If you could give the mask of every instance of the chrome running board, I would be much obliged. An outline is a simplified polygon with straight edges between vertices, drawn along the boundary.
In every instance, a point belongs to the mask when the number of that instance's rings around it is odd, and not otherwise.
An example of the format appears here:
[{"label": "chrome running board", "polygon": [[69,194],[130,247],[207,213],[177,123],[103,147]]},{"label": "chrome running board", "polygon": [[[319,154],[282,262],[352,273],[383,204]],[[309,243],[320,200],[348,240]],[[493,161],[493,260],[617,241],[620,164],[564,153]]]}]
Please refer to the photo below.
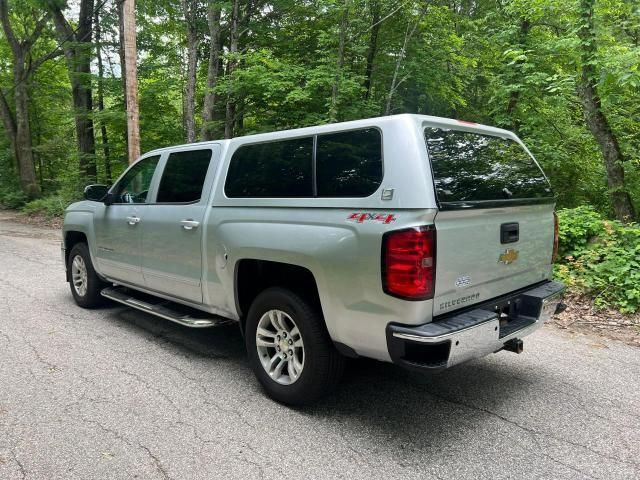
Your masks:
[{"label": "chrome running board", "polygon": [[101,292],[102,296],[114,301],[136,309],[191,328],[206,328],[219,326],[229,324],[233,321],[172,302],[124,287],[118,286],[104,288]]}]

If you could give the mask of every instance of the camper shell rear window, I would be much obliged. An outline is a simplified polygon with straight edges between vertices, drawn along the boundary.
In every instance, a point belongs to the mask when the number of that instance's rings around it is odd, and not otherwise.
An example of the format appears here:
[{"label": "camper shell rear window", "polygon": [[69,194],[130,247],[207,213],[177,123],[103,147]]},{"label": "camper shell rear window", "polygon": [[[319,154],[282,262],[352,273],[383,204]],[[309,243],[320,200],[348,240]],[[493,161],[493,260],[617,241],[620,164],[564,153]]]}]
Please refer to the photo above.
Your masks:
[{"label": "camper shell rear window", "polygon": [[512,139],[481,133],[440,128],[428,127],[424,131],[427,148],[433,174],[436,196],[441,207],[470,206],[475,203],[481,204],[494,203],[543,203],[553,199],[552,191],[547,179],[532,157],[519,143]]}]

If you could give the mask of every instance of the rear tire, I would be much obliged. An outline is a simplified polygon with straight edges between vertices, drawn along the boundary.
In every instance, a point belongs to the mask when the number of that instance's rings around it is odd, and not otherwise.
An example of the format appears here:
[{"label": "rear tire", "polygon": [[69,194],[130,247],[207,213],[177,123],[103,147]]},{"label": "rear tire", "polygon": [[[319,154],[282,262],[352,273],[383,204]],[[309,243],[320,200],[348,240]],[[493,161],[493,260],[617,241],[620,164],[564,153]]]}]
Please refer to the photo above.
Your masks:
[{"label": "rear tire", "polygon": [[100,292],[106,285],[98,276],[92,264],[87,243],[78,243],[73,246],[69,255],[67,267],[69,274],[71,292],[75,301],[80,307],[87,308],[94,308],[104,304],[104,297],[100,296]]},{"label": "rear tire", "polygon": [[301,297],[286,289],[275,287],[264,291],[257,296],[250,308],[247,319],[245,340],[250,364],[259,381],[270,397],[279,402],[289,405],[301,405],[310,404],[333,389],[338,383],[344,369],[345,359],[335,348],[328,333],[320,312]]}]

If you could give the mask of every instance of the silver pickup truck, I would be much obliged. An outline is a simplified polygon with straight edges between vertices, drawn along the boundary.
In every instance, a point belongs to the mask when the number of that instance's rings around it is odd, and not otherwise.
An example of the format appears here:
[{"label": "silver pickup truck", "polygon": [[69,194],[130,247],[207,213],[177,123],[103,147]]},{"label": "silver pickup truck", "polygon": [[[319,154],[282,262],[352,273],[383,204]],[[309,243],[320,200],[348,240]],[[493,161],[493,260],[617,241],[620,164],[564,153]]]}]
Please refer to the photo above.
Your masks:
[{"label": "silver pickup truck", "polygon": [[338,383],[346,357],[367,357],[422,371],[436,371],[501,350],[522,352],[522,340],[558,310],[564,286],[552,280],[552,263],[558,241],[553,198],[547,178],[523,143],[512,132],[467,122],[419,115],[397,115],[160,149],[145,154],[110,187],[94,184],[85,189],[86,200],[68,206],[64,220],[62,254],[74,299],[81,307],[92,308],[106,298],[189,327],[209,327],[237,321],[245,338],[249,362],[269,396],[288,405],[310,403]]}]

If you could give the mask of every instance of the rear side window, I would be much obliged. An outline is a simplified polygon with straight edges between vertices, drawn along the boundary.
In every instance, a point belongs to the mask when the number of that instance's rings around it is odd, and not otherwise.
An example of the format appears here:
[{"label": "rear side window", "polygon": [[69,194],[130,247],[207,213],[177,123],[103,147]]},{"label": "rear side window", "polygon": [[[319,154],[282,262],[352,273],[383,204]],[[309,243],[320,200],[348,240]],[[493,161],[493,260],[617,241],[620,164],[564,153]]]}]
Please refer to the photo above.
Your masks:
[{"label": "rear side window", "polygon": [[233,155],[230,162],[224,191],[228,197],[273,197],[277,198],[296,197],[361,197],[368,196],[375,192],[381,183],[383,170],[382,159],[382,140],[380,131],[373,128],[359,130],[317,135],[314,155],[314,137],[277,141],[241,146]]},{"label": "rear side window", "polygon": [[511,139],[477,133],[435,128],[425,128],[425,137],[432,168],[437,197],[440,203],[455,202],[466,202],[496,200],[550,198],[552,194],[549,184],[541,170],[522,146]]},{"label": "rear side window", "polygon": [[312,168],[313,146],[313,137],[296,139],[278,141],[242,146],[234,153],[230,163],[225,186],[225,193],[229,197],[313,197]]},{"label": "rear side window", "polygon": [[178,152],[174,152],[170,154],[162,175],[156,201],[159,203],[190,203],[199,201],[202,195],[203,186],[212,156],[212,151],[209,149],[193,150]]},{"label": "rear side window", "polygon": [[369,129],[343,132],[318,136],[317,141],[316,162],[317,174],[317,192],[319,197],[361,197],[368,196],[376,191],[382,180],[382,141],[380,131],[373,128]]}]

